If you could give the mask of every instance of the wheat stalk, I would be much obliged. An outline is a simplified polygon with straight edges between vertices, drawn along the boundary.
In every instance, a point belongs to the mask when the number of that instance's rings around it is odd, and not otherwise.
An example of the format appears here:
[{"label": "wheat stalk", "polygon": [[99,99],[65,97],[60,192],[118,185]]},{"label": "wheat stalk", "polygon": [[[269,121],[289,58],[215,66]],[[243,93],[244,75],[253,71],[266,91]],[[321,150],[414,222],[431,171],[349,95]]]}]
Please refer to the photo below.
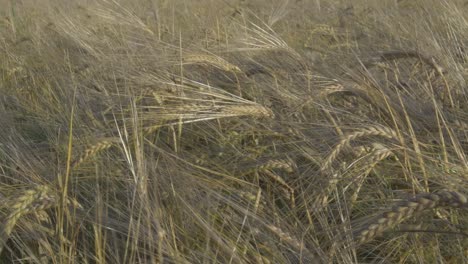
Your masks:
[{"label": "wheat stalk", "polygon": [[421,194],[413,198],[403,202],[396,206],[391,210],[383,213],[375,220],[356,232],[356,240],[360,243],[365,243],[380,235],[385,231],[410,218],[422,211],[439,207],[468,208],[468,199],[462,194],[455,191],[440,191],[431,194],[427,193]]}]

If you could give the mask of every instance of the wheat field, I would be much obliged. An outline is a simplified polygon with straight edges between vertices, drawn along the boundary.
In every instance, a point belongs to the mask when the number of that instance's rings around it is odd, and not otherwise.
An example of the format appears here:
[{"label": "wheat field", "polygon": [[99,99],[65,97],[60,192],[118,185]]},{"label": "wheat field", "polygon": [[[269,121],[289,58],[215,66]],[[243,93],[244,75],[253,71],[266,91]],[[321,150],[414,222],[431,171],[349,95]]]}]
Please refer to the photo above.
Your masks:
[{"label": "wheat field", "polygon": [[0,0],[0,263],[345,263],[468,263],[468,2],[459,0],[353,0],[275,1],[173,0]]}]

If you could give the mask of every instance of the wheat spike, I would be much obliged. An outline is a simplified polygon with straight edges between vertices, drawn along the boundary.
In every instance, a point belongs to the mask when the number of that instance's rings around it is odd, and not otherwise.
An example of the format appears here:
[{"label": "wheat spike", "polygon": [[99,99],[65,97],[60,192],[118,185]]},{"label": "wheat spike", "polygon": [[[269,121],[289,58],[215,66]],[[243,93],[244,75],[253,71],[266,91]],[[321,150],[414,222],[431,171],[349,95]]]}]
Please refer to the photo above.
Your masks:
[{"label": "wheat spike", "polygon": [[391,210],[383,213],[377,218],[362,229],[357,231],[357,239],[358,243],[365,243],[380,235],[385,231],[391,228],[422,211],[429,209],[446,206],[447,207],[462,208],[460,207],[468,208],[468,199],[461,193],[454,191],[440,191],[432,194],[427,193],[418,195],[416,197],[403,202],[396,206]]},{"label": "wheat spike", "polygon": [[464,131],[468,131],[468,123],[458,120],[456,120],[450,125],[452,125],[458,129]]},{"label": "wheat spike", "polygon": [[376,166],[376,164],[385,159],[391,156],[392,156],[396,155],[391,150],[383,146],[379,146],[378,148],[374,148],[374,150],[370,155],[363,166],[365,170],[369,170]]},{"label": "wheat spike", "polygon": [[376,148],[373,149],[375,149],[364,162],[363,166],[362,164],[362,169],[365,173],[361,176],[360,177],[357,188],[351,196],[350,200],[350,204],[353,206],[355,203],[358,197],[361,188],[364,181],[366,177],[377,164],[381,161],[391,156],[395,155],[391,150],[385,147],[378,144]]},{"label": "wheat spike", "polygon": [[163,126],[159,125],[153,125],[151,126],[150,126],[143,128],[143,132],[145,136],[149,135],[155,132]]},{"label": "wheat spike", "polygon": [[259,171],[264,171],[274,169],[280,169],[285,171],[289,173],[292,173],[294,170],[294,165],[290,160],[278,159],[271,159],[273,160],[269,160],[266,162],[255,168]]},{"label": "wheat spike", "polygon": [[[363,163],[361,166],[361,170],[367,172],[363,174],[366,175],[381,161],[395,154],[392,151],[380,144],[376,143],[373,146],[374,151],[368,155],[368,157]],[[315,204],[314,203],[314,208],[322,208],[328,205],[328,197],[331,192],[337,185],[339,181],[338,177],[339,173],[334,173],[329,180],[328,184],[321,193],[318,198]],[[357,198],[358,191],[352,195],[351,200],[352,205]],[[365,151],[367,152],[367,150],[362,150]]]},{"label": "wheat spike", "polygon": [[[281,240],[285,242],[295,250],[302,253],[304,256],[308,261],[312,261],[317,260],[317,257],[315,256],[306,248],[304,243],[293,236],[292,235],[273,225],[269,224],[270,225],[266,225],[267,229],[271,232],[278,236]],[[315,263],[317,262],[313,262],[311,263]]]},{"label": "wheat spike", "polygon": [[318,94],[319,98],[326,98],[328,95],[339,92],[343,92],[347,90],[345,88],[343,85],[339,84],[330,84],[332,85],[328,85],[321,89]]},{"label": "wheat spike", "polygon": [[[35,212],[40,212],[47,209],[54,207],[58,205],[58,197],[54,191],[48,186],[44,185],[39,185],[32,189],[26,190],[19,196],[14,200],[14,203],[9,206],[12,210],[7,216],[4,220],[4,224],[2,229],[0,231],[0,253],[1,253],[6,242],[10,236],[16,225],[19,219],[25,215]],[[69,198],[66,203],[78,208],[82,208],[80,204],[76,200]]]},{"label": "wheat spike", "polygon": [[72,168],[76,168],[77,167],[87,160],[91,158],[101,151],[108,149],[114,145],[115,141],[114,139],[104,139],[89,147],[88,147],[80,157],[72,163]]},{"label": "wheat spike", "polygon": [[14,201],[16,202],[9,207],[14,210],[5,218],[3,228],[0,237],[0,252],[2,251],[4,243],[8,238],[16,225],[17,221],[23,216],[31,212],[37,211],[41,211],[45,209],[49,208],[55,205],[56,201],[55,195],[52,193],[50,188],[44,185],[40,185],[33,189],[24,191],[25,192]]},{"label": "wheat spike", "polygon": [[350,142],[358,138],[372,136],[378,136],[391,139],[395,139],[399,137],[393,129],[387,127],[375,126],[369,127],[350,134],[348,135],[340,141],[329,155],[321,167],[321,171],[325,171],[328,170],[341,152]]},{"label": "wheat spike", "polygon": [[274,114],[271,109],[268,108],[260,105],[234,105],[232,106],[227,106],[222,108],[221,111],[223,113],[235,116],[251,116],[257,118],[273,118]]},{"label": "wheat spike", "polygon": [[203,54],[192,54],[194,55],[190,55],[183,58],[183,62],[185,63],[192,64],[199,63],[212,65],[223,70],[232,72],[241,73],[242,71],[239,67],[230,63],[222,58],[216,56]]}]

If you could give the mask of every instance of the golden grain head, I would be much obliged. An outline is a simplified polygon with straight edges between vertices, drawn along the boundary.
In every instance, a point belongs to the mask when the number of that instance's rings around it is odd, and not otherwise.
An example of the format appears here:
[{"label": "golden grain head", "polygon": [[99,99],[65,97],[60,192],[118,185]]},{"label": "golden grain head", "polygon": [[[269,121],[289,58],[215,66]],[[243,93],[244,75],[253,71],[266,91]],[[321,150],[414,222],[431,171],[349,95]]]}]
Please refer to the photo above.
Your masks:
[{"label": "golden grain head", "polygon": [[183,62],[189,64],[194,63],[194,64],[198,63],[211,65],[226,71],[236,72],[237,73],[241,73],[242,71],[239,67],[230,63],[224,59],[223,58],[211,55],[203,54],[194,54],[183,57]]},{"label": "golden grain head", "polygon": [[380,235],[385,231],[391,228],[409,218],[415,216],[415,214],[424,210],[428,210],[436,207],[445,206],[454,207],[454,208],[467,206],[468,203],[465,195],[455,191],[440,191],[433,193],[424,193],[419,195],[414,198],[402,202],[390,211],[381,213],[381,216],[358,231],[357,240],[361,243],[367,242]]}]

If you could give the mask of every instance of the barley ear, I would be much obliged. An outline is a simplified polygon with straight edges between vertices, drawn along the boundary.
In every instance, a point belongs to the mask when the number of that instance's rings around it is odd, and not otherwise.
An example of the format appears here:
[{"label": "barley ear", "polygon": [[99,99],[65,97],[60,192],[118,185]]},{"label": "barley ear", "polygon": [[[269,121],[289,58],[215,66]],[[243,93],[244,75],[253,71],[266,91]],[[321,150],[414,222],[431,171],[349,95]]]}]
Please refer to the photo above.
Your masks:
[{"label": "barley ear", "polygon": [[362,129],[348,135],[341,140],[335,147],[326,159],[321,167],[321,171],[325,171],[331,168],[332,163],[336,160],[338,156],[345,147],[349,145],[350,142],[362,137],[377,136],[390,139],[397,139],[398,137],[396,132],[392,129],[387,127],[376,126],[372,126],[367,128]]},{"label": "barley ear", "polygon": [[316,260],[317,258],[311,251],[306,247],[304,243],[292,235],[284,231],[280,228],[276,226],[269,224],[265,226],[268,230],[278,236],[281,240],[285,242],[292,248],[298,252],[302,253],[304,257],[310,261]]},{"label": "barley ear", "polygon": [[56,204],[56,199],[53,193],[50,188],[44,185],[40,185],[35,188],[30,190],[26,190],[22,195],[20,195],[10,207],[13,210],[7,216],[4,221],[4,224],[0,234],[0,252],[2,251],[4,245],[10,236],[18,220],[23,216],[32,212],[44,210],[53,206]]},{"label": "barley ear", "polygon": [[431,194],[427,193],[418,195],[414,198],[404,201],[393,208],[392,210],[381,213],[377,218],[369,223],[363,228],[357,231],[357,243],[363,243],[367,242],[380,235],[385,231],[416,215],[417,213],[438,207],[468,208],[468,199],[461,193],[454,191],[439,191]]},{"label": "barley ear", "polygon": [[274,114],[272,110],[266,107],[259,105],[235,105],[231,106],[227,106],[222,108],[221,111],[224,115],[225,114],[236,116],[250,116],[256,118],[274,118]]},{"label": "barley ear", "polygon": [[220,57],[211,55],[201,54],[192,54],[194,55],[190,55],[183,58],[183,62],[189,64],[206,64],[211,65],[223,70],[233,72],[240,73],[243,71],[237,66],[232,64]]},{"label": "barley ear", "polygon": [[93,145],[88,147],[82,154],[79,158],[72,163],[72,168],[76,168],[86,161],[87,160],[97,155],[98,153],[111,147],[115,144],[115,140],[113,139],[103,139]]}]

